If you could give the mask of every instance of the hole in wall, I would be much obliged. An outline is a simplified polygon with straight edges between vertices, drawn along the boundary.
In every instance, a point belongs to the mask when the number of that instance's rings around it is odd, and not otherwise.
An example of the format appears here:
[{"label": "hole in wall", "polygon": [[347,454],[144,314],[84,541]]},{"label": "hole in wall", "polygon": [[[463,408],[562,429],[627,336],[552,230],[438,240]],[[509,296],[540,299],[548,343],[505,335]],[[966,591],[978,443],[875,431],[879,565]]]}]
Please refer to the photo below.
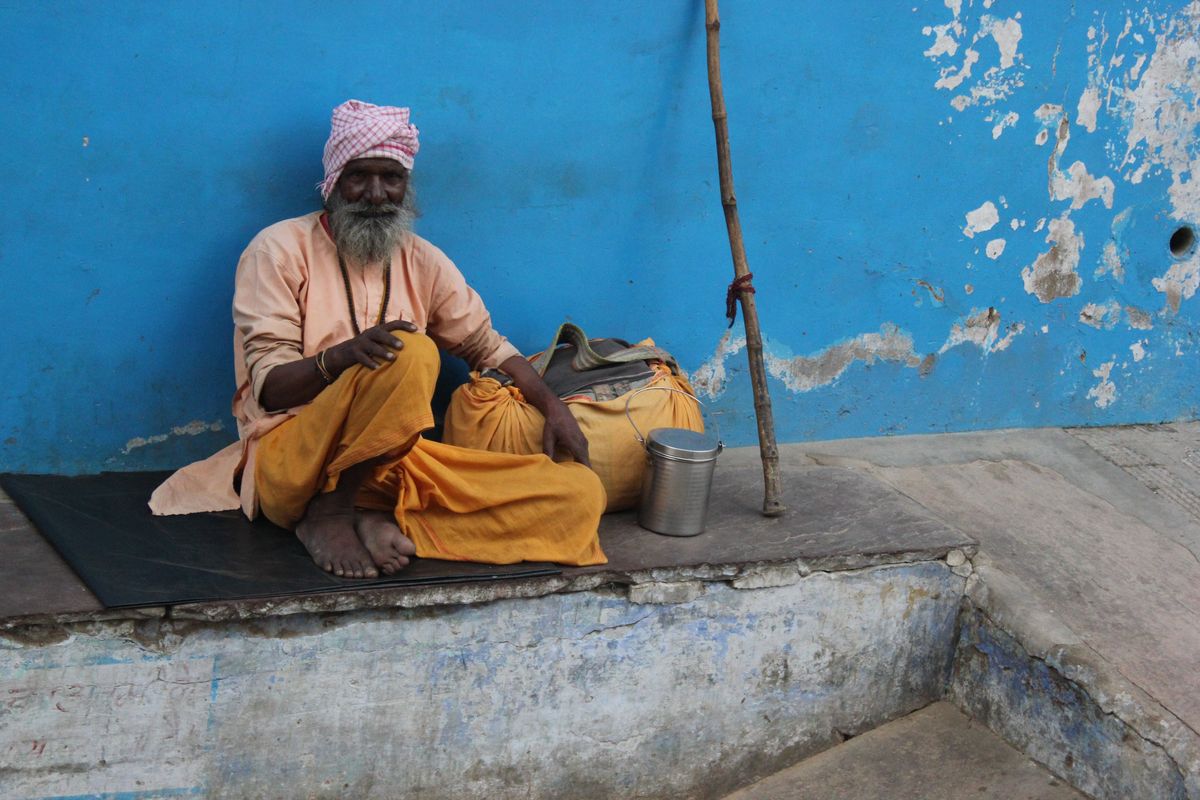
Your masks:
[{"label": "hole in wall", "polygon": [[1170,251],[1174,257],[1181,258],[1189,255],[1194,248],[1196,240],[1194,230],[1189,226],[1185,225],[1178,228],[1171,236],[1169,242]]}]

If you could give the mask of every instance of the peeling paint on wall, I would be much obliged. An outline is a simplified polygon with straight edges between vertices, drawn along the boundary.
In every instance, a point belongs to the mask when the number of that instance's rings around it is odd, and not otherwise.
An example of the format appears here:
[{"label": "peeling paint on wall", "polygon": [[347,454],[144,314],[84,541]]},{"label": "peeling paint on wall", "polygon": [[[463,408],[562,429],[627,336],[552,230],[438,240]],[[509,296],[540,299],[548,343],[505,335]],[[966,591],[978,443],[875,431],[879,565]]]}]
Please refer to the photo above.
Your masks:
[{"label": "peeling paint on wall", "polygon": [[1112,329],[1120,321],[1122,308],[1114,299],[1102,304],[1089,303],[1080,311],[1079,321],[1097,329]]},{"label": "peeling paint on wall", "polygon": [[1116,361],[1109,361],[1102,364],[1092,372],[1093,376],[1099,378],[1099,382],[1089,390],[1086,396],[1095,399],[1095,406],[1102,409],[1113,403],[1117,396],[1115,383],[1109,378]]},{"label": "peeling paint on wall", "polygon": [[1023,269],[1021,274],[1026,292],[1037,296],[1041,302],[1046,303],[1058,298],[1072,296],[1079,293],[1081,281],[1076,271],[1084,241],[1082,233],[1077,233],[1074,224],[1069,218],[1068,213],[1064,213],[1061,217],[1050,221],[1049,230],[1045,241],[1053,245],[1050,250],[1039,255],[1033,264]]},{"label": "peeling paint on wall", "polygon": [[1162,277],[1152,279],[1151,283],[1155,289],[1166,295],[1166,306],[1164,310],[1174,314],[1179,312],[1181,301],[1192,297],[1200,285],[1200,252],[1190,258],[1172,265]]},{"label": "peeling paint on wall", "polygon": [[744,336],[735,336],[731,330],[727,330],[722,336],[712,356],[690,374],[689,379],[697,393],[715,398],[724,392],[727,378],[725,367],[725,362],[729,357],[737,354],[745,347],[746,341]]},{"label": "peeling paint on wall", "polygon": [[1008,326],[1006,334],[1002,339],[999,335],[1001,324],[1001,314],[994,308],[990,307],[981,311],[973,310],[972,314],[962,321],[953,324],[948,338],[938,351],[940,355],[961,344],[972,344],[980,348],[985,354],[997,352],[1007,349],[1014,337],[1023,332],[1025,326],[1022,322]]},{"label": "peeling paint on wall", "polygon": [[992,229],[999,221],[998,210],[992,201],[986,201],[982,205],[966,214],[966,225],[963,230],[965,236],[972,238],[978,233],[985,232]]},{"label": "peeling paint on wall", "polygon": [[[1022,57],[1018,51],[1023,34],[1020,22],[1020,11],[1008,19],[985,14],[981,17],[968,45],[963,49],[961,62],[942,65],[946,60],[955,57],[965,40],[966,28],[962,21],[961,3],[946,3],[954,18],[943,24],[923,27],[922,33],[927,36],[934,36],[936,41],[922,54],[940,65],[940,74],[934,85],[935,89],[953,91],[962,87],[966,90],[954,95],[949,102],[959,113],[973,105],[989,106],[1008,98],[1018,88],[1023,85]],[[984,59],[981,42],[990,38],[996,49],[996,63],[977,75],[973,75],[975,66],[981,62],[990,63],[991,53]],[[974,76],[974,82],[964,86]]]},{"label": "peeling paint on wall", "polygon": [[[1196,0],[1163,23],[1163,30],[1155,39],[1155,47],[1145,71],[1141,73],[1142,53],[1134,68],[1125,74],[1109,71],[1093,77],[1099,88],[1104,90],[1112,111],[1127,123],[1126,150],[1119,160],[1119,169],[1126,170],[1124,178],[1137,185],[1154,168],[1166,170],[1172,178],[1168,193],[1177,219],[1200,219],[1200,156],[1196,144],[1200,128],[1200,105],[1195,101],[1200,94],[1200,0]],[[1149,25],[1153,20],[1143,11],[1142,22]]]},{"label": "peeling paint on wall", "polygon": [[[1019,114],[1015,112],[1010,111],[1000,118],[992,128],[992,139],[998,139],[1006,128],[1013,127],[1019,120]],[[993,115],[989,120],[996,118]]]},{"label": "peeling paint on wall", "polygon": [[834,383],[855,361],[871,365],[878,360],[897,363],[916,369],[922,361],[915,351],[912,337],[891,323],[882,326],[879,332],[862,334],[852,339],[829,347],[811,356],[798,356],[786,359],[767,354],[765,360],[769,374],[781,380],[791,392],[804,392]]},{"label": "peeling paint on wall", "polygon": [[[835,383],[855,361],[870,365],[880,361],[898,363],[911,369],[921,366],[921,359],[915,350],[912,336],[890,323],[885,323],[878,332],[861,334],[849,340],[835,344],[809,355],[782,357],[768,352],[764,353],[764,361],[768,374],[782,382],[790,392],[797,393],[805,392]],[[726,332],[719,342],[714,354],[688,377],[697,393],[715,399],[725,390],[727,378],[724,362],[744,349],[745,338]]]},{"label": "peeling paint on wall", "polygon": [[196,436],[208,432],[219,432],[225,429],[223,421],[205,422],[198,419],[181,426],[173,427],[169,433],[157,434],[147,437],[134,437],[127,442],[122,450],[122,454],[128,455],[132,450],[167,441],[171,436]]}]

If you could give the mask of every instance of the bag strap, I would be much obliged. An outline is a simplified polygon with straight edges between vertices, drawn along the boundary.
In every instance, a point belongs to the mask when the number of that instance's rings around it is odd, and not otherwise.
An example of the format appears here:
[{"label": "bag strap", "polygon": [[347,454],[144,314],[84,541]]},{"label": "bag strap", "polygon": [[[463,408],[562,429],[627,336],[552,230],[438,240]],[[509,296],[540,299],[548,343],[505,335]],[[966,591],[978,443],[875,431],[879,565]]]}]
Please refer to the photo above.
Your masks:
[{"label": "bag strap", "polygon": [[560,344],[573,344],[577,349],[571,363],[572,368],[581,372],[601,367],[648,360],[659,360],[667,364],[673,374],[680,374],[679,367],[673,356],[658,347],[647,345],[637,345],[628,347],[606,356],[601,355],[591,348],[587,336],[583,330],[573,323],[565,322],[558,328],[550,345],[530,362],[540,376],[544,376],[555,351]]}]

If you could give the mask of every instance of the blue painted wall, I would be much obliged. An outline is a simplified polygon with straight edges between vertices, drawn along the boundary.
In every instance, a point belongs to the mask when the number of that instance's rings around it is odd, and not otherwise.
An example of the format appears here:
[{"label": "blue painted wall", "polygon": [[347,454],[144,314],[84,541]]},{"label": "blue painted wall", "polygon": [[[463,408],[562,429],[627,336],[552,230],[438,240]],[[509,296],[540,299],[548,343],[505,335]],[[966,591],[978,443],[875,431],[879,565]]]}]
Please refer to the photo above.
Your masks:
[{"label": "blue painted wall", "polygon": [[[6,4],[0,9],[5,145],[0,152],[6,222],[1,229],[0,467],[11,470],[83,471],[176,466],[232,438],[231,281],[239,251],[261,226],[314,209],[329,110],[347,97],[412,106],[424,139],[416,173],[425,214],[419,230],[449,253],[487,299],[498,326],[525,351],[538,350],[566,315],[596,335],[653,336],[691,370],[734,444],[755,441],[744,355],[724,334],[723,299],[731,270],[717,190],[700,1],[577,3],[390,2],[245,4],[222,1],[203,4]],[[1200,3],[979,0],[803,3],[725,1],[722,40],[736,183],[768,351],[781,440],[998,427],[1150,421],[1195,417],[1198,255],[1167,249],[1173,230],[1200,222],[1196,45]],[[1081,249],[1060,238],[1057,264],[1078,293],[1042,302],[1021,278],[1050,247],[1048,224],[1066,216]],[[997,224],[967,237],[967,214],[991,202]],[[1067,176],[1078,160],[1092,181]],[[991,259],[986,246],[1000,238],[1005,250]],[[1090,125],[1089,88],[1101,102]]]}]

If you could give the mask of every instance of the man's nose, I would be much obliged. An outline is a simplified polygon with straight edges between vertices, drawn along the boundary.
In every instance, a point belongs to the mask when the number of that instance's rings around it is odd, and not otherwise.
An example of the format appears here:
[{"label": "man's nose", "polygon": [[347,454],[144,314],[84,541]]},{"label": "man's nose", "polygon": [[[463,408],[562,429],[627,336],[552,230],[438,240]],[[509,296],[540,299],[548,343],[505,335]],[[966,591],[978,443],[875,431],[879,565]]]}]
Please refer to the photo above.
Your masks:
[{"label": "man's nose", "polygon": [[374,205],[381,205],[387,201],[387,194],[385,190],[382,178],[378,176],[372,176],[369,180],[366,187],[365,194],[367,201]]}]

